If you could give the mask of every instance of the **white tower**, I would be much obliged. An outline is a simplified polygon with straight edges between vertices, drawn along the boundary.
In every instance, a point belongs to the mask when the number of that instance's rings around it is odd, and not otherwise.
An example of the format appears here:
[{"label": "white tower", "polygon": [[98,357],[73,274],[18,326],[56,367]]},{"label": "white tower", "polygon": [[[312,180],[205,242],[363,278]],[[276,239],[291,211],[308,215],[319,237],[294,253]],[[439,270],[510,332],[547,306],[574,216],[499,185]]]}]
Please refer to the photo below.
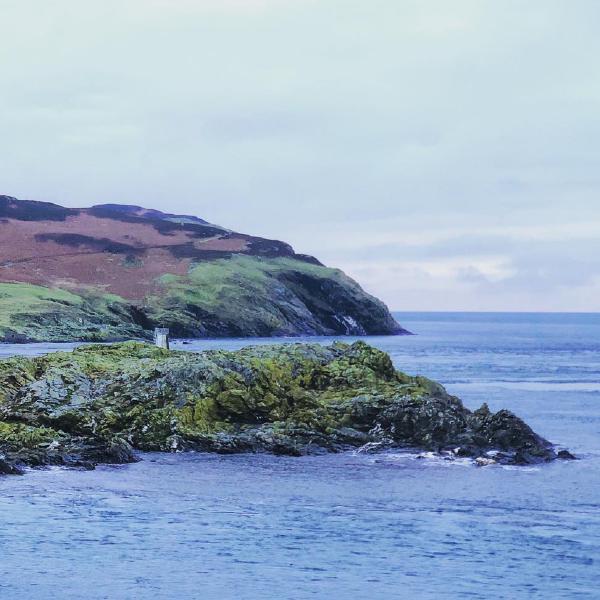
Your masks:
[{"label": "white tower", "polygon": [[169,350],[169,328],[155,328],[154,333],[154,342],[157,347],[163,348]]}]

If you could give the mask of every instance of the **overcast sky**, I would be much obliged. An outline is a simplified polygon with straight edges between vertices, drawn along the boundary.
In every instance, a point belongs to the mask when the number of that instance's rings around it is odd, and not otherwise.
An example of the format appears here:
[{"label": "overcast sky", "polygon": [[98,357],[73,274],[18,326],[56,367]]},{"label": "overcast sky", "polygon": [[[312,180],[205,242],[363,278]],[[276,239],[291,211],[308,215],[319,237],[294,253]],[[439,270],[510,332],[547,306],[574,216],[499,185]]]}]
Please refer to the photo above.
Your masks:
[{"label": "overcast sky", "polygon": [[102,202],[133,203],[174,212],[192,213],[236,230],[282,239],[355,277],[367,289],[398,310],[600,310],[600,2],[593,0],[0,0],[0,193],[80,207]]}]

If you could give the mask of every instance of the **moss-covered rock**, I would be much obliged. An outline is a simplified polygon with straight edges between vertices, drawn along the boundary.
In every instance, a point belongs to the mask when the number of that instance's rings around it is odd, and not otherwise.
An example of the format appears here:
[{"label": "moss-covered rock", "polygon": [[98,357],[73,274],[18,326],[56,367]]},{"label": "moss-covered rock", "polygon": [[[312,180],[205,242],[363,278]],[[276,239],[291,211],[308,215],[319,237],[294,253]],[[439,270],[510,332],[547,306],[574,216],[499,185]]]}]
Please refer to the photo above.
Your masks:
[{"label": "moss-covered rock", "polygon": [[99,462],[127,462],[135,459],[131,449],[161,451],[199,450],[225,453],[260,451],[293,455],[367,447],[409,446],[477,457],[494,450],[496,461],[516,464],[551,460],[556,456],[550,444],[532,431],[526,424],[507,410],[492,414],[486,406],[472,413],[438,384],[422,377],[412,377],[395,370],[388,355],[361,342],[323,346],[316,344],[294,344],[248,347],[236,352],[216,351],[197,353],[166,351],[143,343],[129,342],[115,345],[81,347],[70,353],[57,353],[31,359],[18,358],[0,361],[0,455],[5,473],[25,465],[59,464],[89,466]]}]

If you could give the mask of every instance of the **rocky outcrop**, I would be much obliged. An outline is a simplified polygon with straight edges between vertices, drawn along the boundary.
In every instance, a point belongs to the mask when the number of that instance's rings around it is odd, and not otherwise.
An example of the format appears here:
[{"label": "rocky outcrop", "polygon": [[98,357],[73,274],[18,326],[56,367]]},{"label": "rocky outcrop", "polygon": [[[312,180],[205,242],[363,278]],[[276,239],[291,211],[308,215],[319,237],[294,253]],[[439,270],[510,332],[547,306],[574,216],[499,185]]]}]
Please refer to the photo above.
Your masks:
[{"label": "rocky outcrop", "polygon": [[137,459],[134,450],[167,452],[193,450],[222,453],[257,452],[292,455],[342,451],[357,447],[371,451],[394,447],[413,447],[504,464],[525,464],[556,459],[554,447],[508,410],[491,413],[486,405],[473,413],[440,385],[423,377],[412,377],[395,370],[388,355],[363,343],[330,345],[294,344],[249,347],[236,352],[216,351],[193,353],[168,351],[144,344],[129,342],[110,346],[84,346],[71,353],[56,353],[33,359],[15,358],[0,362],[0,473],[17,472],[25,466],[62,465],[90,468],[99,463],[126,463]]}]

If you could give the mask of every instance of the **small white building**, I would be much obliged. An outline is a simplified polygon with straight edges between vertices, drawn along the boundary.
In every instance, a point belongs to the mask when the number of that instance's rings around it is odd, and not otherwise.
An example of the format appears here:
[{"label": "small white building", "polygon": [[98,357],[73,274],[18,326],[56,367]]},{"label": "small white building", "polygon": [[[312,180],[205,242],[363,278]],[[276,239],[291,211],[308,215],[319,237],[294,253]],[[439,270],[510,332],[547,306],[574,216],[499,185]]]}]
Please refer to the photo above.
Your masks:
[{"label": "small white building", "polygon": [[154,341],[155,345],[161,348],[169,349],[169,328],[155,328],[154,333]]}]

